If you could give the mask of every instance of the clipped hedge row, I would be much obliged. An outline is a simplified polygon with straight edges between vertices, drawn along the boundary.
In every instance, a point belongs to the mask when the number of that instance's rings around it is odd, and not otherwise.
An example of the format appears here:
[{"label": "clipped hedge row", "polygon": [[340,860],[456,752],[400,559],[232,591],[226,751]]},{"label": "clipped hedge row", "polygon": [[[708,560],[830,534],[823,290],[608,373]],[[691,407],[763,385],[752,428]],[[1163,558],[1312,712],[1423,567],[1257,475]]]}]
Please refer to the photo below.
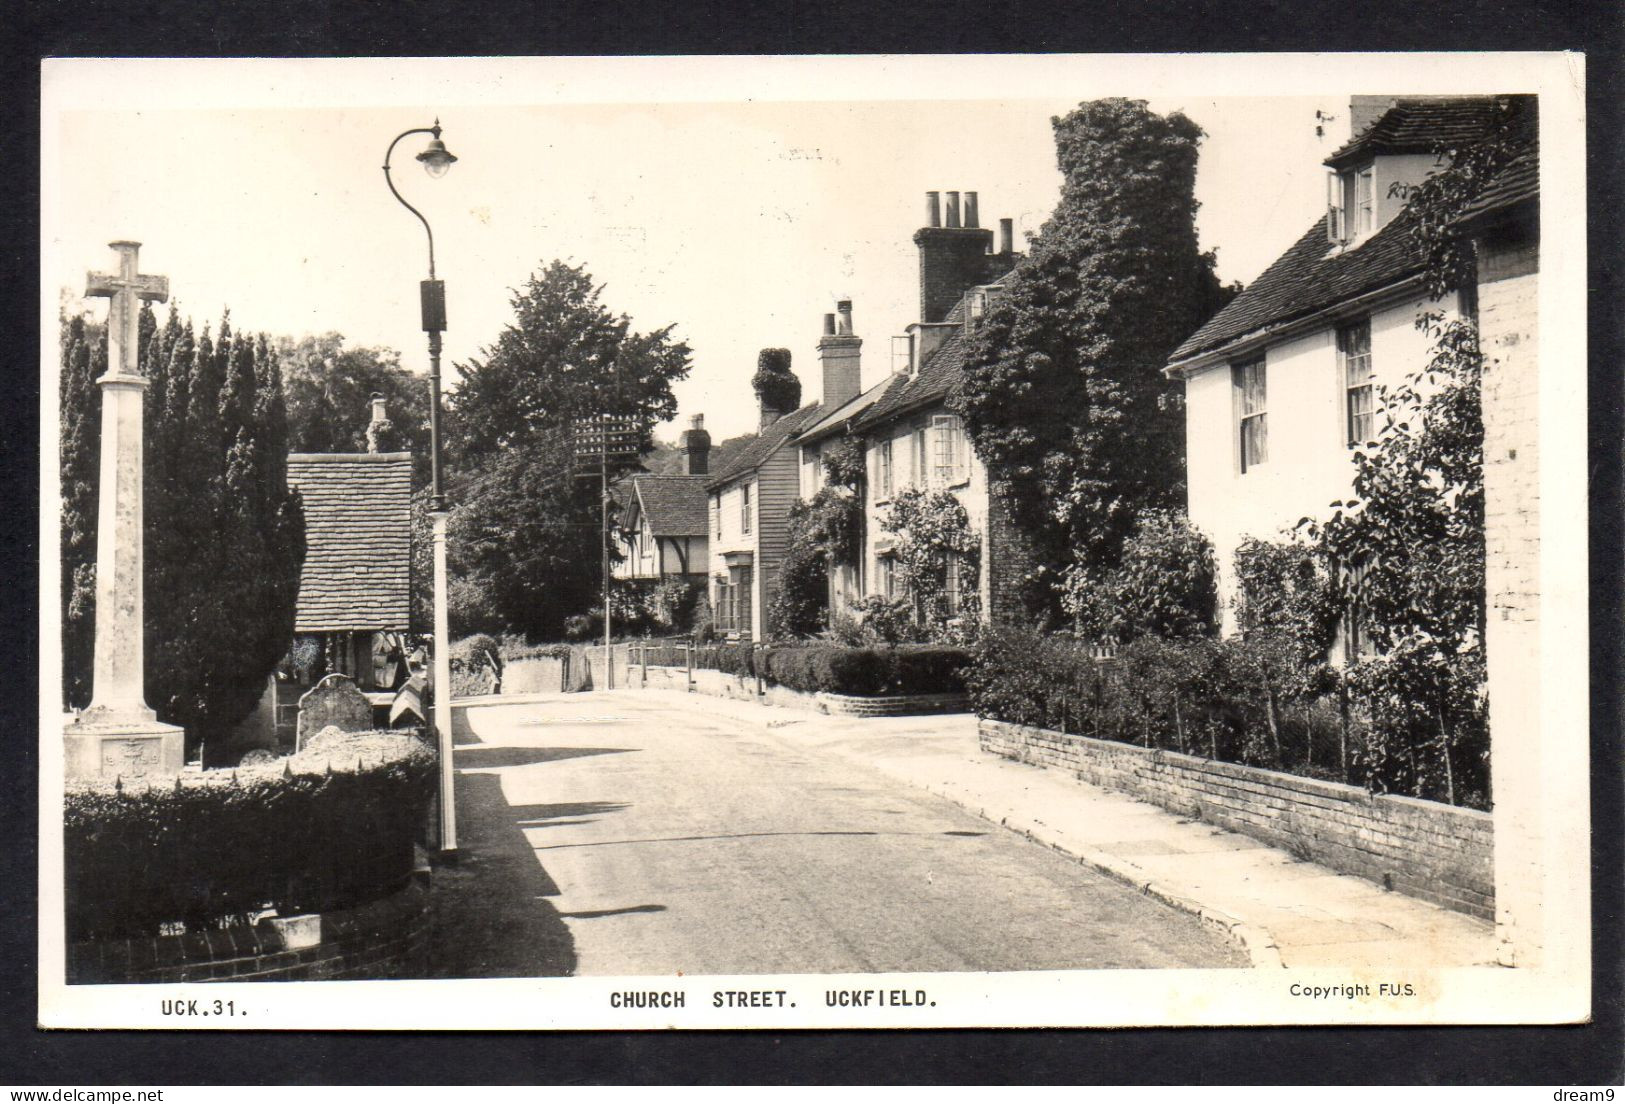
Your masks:
[{"label": "clipped hedge row", "polygon": [[358,739],[325,742],[319,752],[254,768],[215,772],[150,786],[89,784],[70,789],[65,798],[65,903],[68,940],[151,937],[178,922],[193,930],[248,923],[254,914],[271,907],[285,916],[351,907],[382,897],[402,887],[411,874],[413,850],[434,788],[434,756],[413,738],[362,736]]},{"label": "clipped hedge row", "polygon": [[[824,692],[856,696],[904,695],[965,692],[964,673],[970,662],[970,654],[963,648],[929,645],[853,647],[824,643],[770,646],[758,648],[745,644],[704,645],[693,648],[693,666],[743,677],[762,677],[766,682],[802,692]],[[649,663],[680,666],[686,662],[682,648],[669,646],[649,649]],[[634,665],[640,659],[634,651]]]}]

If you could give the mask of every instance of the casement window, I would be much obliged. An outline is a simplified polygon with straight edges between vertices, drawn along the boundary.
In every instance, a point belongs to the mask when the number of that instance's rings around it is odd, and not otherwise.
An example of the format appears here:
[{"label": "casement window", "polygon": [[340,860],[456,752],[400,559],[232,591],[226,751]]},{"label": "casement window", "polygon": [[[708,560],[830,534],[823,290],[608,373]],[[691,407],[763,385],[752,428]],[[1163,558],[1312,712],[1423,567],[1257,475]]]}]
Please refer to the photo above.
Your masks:
[{"label": "casement window", "polygon": [[967,329],[972,332],[979,326],[986,312],[988,304],[988,293],[982,289],[976,289],[969,293],[967,305]]},{"label": "casement window", "polygon": [[876,450],[876,485],[879,500],[889,499],[892,495],[894,488],[893,441],[888,438],[880,442]]},{"label": "casement window", "polygon": [[922,425],[915,428],[912,433],[912,463],[914,484],[922,489],[930,486],[931,471],[929,466],[928,435],[926,427]]},{"label": "casement window", "polygon": [[1233,365],[1232,369],[1238,431],[1240,472],[1244,473],[1268,460],[1266,403],[1267,395],[1265,359],[1261,356],[1253,360]]},{"label": "casement window", "polygon": [[1329,178],[1329,200],[1328,237],[1334,243],[1343,244],[1363,238],[1376,228],[1374,169],[1370,164],[1362,168],[1331,174]]},{"label": "casement window", "polygon": [[882,597],[889,601],[894,601],[899,597],[898,590],[898,583],[895,558],[889,555],[885,555],[877,558],[877,567],[879,590]]},{"label": "casement window", "polygon": [[1366,444],[1375,438],[1375,394],[1369,319],[1340,328],[1337,332],[1337,350],[1345,394],[1345,442],[1350,448]]},{"label": "casement window", "polygon": [[727,581],[719,579],[716,586],[715,609],[717,625],[718,629],[725,633],[733,630],[733,605],[731,589]]},{"label": "casement window", "polygon": [[953,486],[968,479],[967,443],[961,419],[954,415],[937,415],[932,417],[933,454],[932,485],[942,487]]},{"label": "casement window", "polygon": [[804,496],[809,498],[817,494],[821,488],[822,480],[822,466],[820,453],[816,448],[803,449],[803,478]]},{"label": "casement window", "polygon": [[742,533],[749,534],[752,530],[752,519],[751,500],[752,484],[745,483],[741,485],[740,527]]}]

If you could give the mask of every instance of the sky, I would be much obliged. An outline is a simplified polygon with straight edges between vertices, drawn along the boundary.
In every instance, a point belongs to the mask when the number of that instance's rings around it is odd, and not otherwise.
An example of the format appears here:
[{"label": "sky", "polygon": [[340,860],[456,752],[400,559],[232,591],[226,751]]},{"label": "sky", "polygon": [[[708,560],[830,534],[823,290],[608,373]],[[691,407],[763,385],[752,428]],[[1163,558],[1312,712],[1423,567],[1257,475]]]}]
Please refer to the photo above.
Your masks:
[{"label": "sky", "polygon": [[[693,349],[693,374],[677,386],[680,419],[656,432],[669,440],[698,412],[718,440],[755,427],[749,379],[762,346],[788,346],[809,402],[820,392],[815,347],[823,316],[839,298],[852,298],[867,386],[889,371],[891,339],[918,315],[917,254],[910,235],[924,223],[925,191],[977,191],[983,226],[1013,217],[1018,235],[1037,230],[1059,197],[1050,118],[1075,106],[1084,95],[965,98],[731,99],[687,103],[641,87],[644,98],[618,103],[419,102],[377,103],[198,107],[174,98],[136,109],[102,110],[94,99],[62,109],[46,139],[45,250],[70,295],[82,292],[84,271],[109,267],[111,239],[139,240],[143,271],[166,275],[182,314],[202,323],[229,307],[237,327],[291,336],[337,330],[353,344],[398,348],[408,368],[427,368],[415,286],[428,267],[423,228],[388,193],[380,170],[386,145],[401,130],[441,120],[445,144],[460,159],[444,178],[431,180],[414,161],[424,137],[403,139],[391,163],[398,187],[434,226],[438,272],[447,285],[446,374],[493,342],[512,315],[512,291],[554,257],[584,265],[604,287],[603,302],[642,331],[668,325]],[[1200,244],[1217,252],[1220,278],[1249,282],[1320,216],[1326,199],[1322,159],[1347,137],[1347,92],[1277,97],[1150,96],[1153,111],[1184,111],[1205,130],[1197,182]],[[1317,110],[1332,117],[1317,137]]]}]

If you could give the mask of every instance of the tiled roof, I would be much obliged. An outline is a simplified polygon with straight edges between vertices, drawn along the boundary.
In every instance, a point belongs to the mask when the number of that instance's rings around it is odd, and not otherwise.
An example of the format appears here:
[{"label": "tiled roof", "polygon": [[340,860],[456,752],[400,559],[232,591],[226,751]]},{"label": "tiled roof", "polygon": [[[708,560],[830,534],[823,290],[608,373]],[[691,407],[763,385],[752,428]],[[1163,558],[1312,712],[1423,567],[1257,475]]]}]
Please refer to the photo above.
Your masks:
[{"label": "tiled roof", "polygon": [[1514,157],[1487,186],[1482,194],[1469,204],[1463,212],[1462,218],[1469,219],[1539,197],[1539,185],[1538,148],[1532,141],[1528,147]]},{"label": "tiled roof", "polygon": [[1482,135],[1491,122],[1497,109],[1496,97],[1424,98],[1402,98],[1369,127],[1326,159],[1325,165],[1337,167],[1381,153],[1429,152],[1473,141]]},{"label": "tiled roof", "polygon": [[708,532],[708,507],[705,486],[710,477],[706,475],[666,475],[637,474],[631,477],[634,491],[655,536],[705,536]]},{"label": "tiled roof", "polygon": [[[932,354],[918,372],[906,376],[894,375],[884,385],[886,389],[858,421],[857,428],[866,428],[918,407],[946,398],[960,383],[967,353],[961,324]],[[962,297],[944,321],[959,324],[964,322],[967,300]],[[999,279],[993,286],[997,288],[1005,282]]]},{"label": "tiled roof", "polygon": [[715,490],[756,469],[782,444],[805,425],[809,425],[827,411],[819,404],[813,403],[781,417],[762,432],[744,439],[739,447],[720,464],[715,464],[706,486],[708,490]]},{"label": "tiled roof", "polygon": [[362,631],[403,631],[409,628],[411,536],[411,453],[291,454],[288,459],[288,484],[302,495],[307,551],[300,578],[295,632]]},{"label": "tiled roof", "polygon": [[811,441],[841,430],[850,423],[854,424],[860,415],[881,398],[891,381],[889,377],[809,424],[797,435],[801,441]]},{"label": "tiled roof", "polygon": [[1363,294],[1391,286],[1421,272],[1427,255],[1410,233],[1415,220],[1403,212],[1369,239],[1353,249],[1334,250],[1328,240],[1325,216],[1316,222],[1289,250],[1216,315],[1182,343],[1170,357],[1170,362],[1179,362],[1216,349],[1239,338],[1298,319]]}]

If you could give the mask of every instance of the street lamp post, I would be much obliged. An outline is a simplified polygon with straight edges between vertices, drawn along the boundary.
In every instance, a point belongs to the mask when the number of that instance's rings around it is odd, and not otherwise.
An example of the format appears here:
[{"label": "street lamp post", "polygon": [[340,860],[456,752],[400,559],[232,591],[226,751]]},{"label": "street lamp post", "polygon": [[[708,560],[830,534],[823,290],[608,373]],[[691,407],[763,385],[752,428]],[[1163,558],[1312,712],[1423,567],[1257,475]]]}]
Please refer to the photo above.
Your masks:
[{"label": "street lamp post", "polygon": [[389,144],[383,167],[386,183],[394,197],[423,224],[428,240],[428,279],[420,282],[422,328],[428,335],[431,401],[430,414],[431,486],[430,510],[433,528],[433,677],[434,697],[433,722],[437,733],[440,764],[440,849],[442,857],[454,856],[457,848],[450,696],[448,588],[446,537],[448,513],[443,492],[440,429],[441,397],[440,374],[441,336],[446,324],[444,282],[436,278],[433,234],[427,219],[397,191],[390,174],[390,159],[399,141],[413,134],[431,134],[431,139],[417,157],[431,178],[442,178],[456,160],[440,139],[441,129],[437,118],[432,127],[407,129]]}]

